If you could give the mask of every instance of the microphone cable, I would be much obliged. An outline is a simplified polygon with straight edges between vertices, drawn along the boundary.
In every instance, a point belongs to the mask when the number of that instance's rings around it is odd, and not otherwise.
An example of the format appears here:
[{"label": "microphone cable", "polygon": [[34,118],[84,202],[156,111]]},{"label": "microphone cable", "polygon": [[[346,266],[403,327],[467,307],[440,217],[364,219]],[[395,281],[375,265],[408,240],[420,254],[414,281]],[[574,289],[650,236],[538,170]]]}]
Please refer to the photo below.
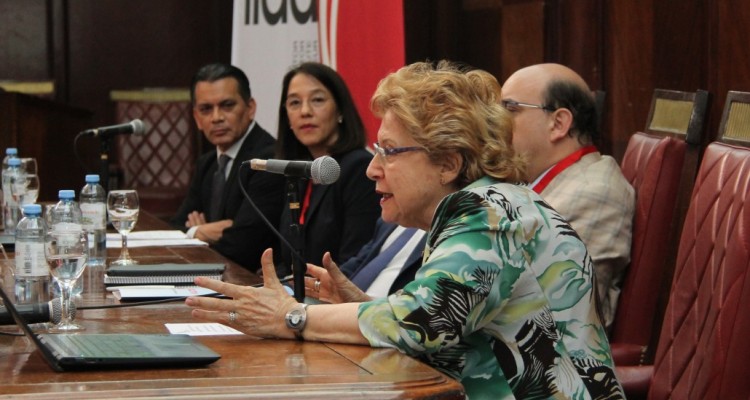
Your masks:
[{"label": "microphone cable", "polygon": [[73,145],[73,149],[74,155],[79,164],[85,172],[89,170],[85,164],[78,150],[78,142],[81,137],[83,137],[83,132],[79,132],[74,138]]},{"label": "microphone cable", "polygon": [[242,183],[240,169],[246,165],[248,169],[250,165],[243,162],[238,169],[237,175],[238,185],[244,197],[255,211],[261,218],[263,221],[288,249],[294,257],[305,265],[308,263],[306,261],[296,250],[277,229],[263,214],[250,197]]}]

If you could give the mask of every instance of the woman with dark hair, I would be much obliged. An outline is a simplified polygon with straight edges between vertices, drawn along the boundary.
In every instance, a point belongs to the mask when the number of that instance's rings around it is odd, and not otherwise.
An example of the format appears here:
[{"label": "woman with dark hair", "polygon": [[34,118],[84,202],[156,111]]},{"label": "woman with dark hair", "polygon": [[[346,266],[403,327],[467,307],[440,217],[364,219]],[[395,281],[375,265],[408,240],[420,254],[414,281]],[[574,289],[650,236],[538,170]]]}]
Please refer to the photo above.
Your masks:
[{"label": "woman with dark hair", "polygon": [[[346,84],[338,73],[324,64],[308,62],[293,68],[284,76],[279,112],[276,158],[291,160],[311,160],[324,156],[333,157],[341,167],[341,174],[337,182],[330,185],[317,185],[308,180],[300,182],[298,196],[301,206],[299,221],[302,228],[304,257],[309,262],[319,264],[325,251],[330,251],[337,260],[345,261],[354,255],[372,236],[375,224],[380,212],[379,198],[374,189],[374,183],[365,176],[367,167],[373,155],[365,149],[366,141],[365,129]],[[292,257],[289,249],[283,247],[277,262],[277,271],[281,276],[291,273]],[[288,201],[281,219],[280,231],[288,239],[291,234],[292,216]]]}]

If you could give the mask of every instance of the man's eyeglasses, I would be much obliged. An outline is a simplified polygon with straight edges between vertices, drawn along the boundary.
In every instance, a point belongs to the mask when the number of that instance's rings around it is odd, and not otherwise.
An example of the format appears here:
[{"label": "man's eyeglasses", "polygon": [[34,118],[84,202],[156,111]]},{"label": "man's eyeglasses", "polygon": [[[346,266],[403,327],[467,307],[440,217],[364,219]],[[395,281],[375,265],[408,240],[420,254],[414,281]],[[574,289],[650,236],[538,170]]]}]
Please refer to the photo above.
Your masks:
[{"label": "man's eyeglasses", "polygon": [[379,146],[379,143],[375,142],[373,145],[375,152],[382,157],[386,161],[392,156],[407,152],[416,151],[427,151],[424,147],[414,146],[403,147],[383,148]]},{"label": "man's eyeglasses", "polygon": [[522,107],[539,109],[551,112],[556,111],[553,107],[545,105],[541,105],[519,102],[512,100],[502,100],[501,105],[509,111],[512,112],[516,112],[520,111]]}]

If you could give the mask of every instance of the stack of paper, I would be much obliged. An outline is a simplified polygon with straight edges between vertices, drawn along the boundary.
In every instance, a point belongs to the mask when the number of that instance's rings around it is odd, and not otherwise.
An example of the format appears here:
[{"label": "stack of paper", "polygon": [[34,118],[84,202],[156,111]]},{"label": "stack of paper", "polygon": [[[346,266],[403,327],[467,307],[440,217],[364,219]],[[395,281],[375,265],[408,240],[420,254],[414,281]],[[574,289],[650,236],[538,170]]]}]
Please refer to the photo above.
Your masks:
[{"label": "stack of paper", "polygon": [[205,276],[215,279],[220,280],[226,265],[214,263],[180,264],[164,263],[166,264],[142,264],[118,266],[111,266],[107,271],[104,277],[104,283],[108,290],[113,292],[114,296],[121,301],[137,301],[155,299],[188,297],[214,294],[216,292],[193,285],[196,276]]},{"label": "stack of paper", "polygon": [[[177,230],[154,230],[152,231],[141,231],[131,232],[127,237],[127,242],[128,248],[155,246],[207,246],[207,243],[198,239],[188,238],[184,232]],[[121,248],[122,238],[119,233],[107,233],[106,243],[108,248],[116,249]]]}]

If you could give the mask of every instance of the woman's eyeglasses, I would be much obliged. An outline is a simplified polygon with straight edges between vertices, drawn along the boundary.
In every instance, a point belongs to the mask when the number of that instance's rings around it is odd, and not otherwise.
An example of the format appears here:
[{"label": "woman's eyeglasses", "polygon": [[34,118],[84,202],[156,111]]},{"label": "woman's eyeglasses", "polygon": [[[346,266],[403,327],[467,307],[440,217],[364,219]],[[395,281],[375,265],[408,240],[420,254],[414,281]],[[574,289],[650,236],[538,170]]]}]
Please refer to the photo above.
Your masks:
[{"label": "woman's eyeglasses", "polygon": [[407,152],[416,151],[427,151],[424,147],[416,146],[399,147],[385,148],[380,147],[376,141],[373,145],[375,152],[384,160],[388,161],[390,157],[403,153]]}]

